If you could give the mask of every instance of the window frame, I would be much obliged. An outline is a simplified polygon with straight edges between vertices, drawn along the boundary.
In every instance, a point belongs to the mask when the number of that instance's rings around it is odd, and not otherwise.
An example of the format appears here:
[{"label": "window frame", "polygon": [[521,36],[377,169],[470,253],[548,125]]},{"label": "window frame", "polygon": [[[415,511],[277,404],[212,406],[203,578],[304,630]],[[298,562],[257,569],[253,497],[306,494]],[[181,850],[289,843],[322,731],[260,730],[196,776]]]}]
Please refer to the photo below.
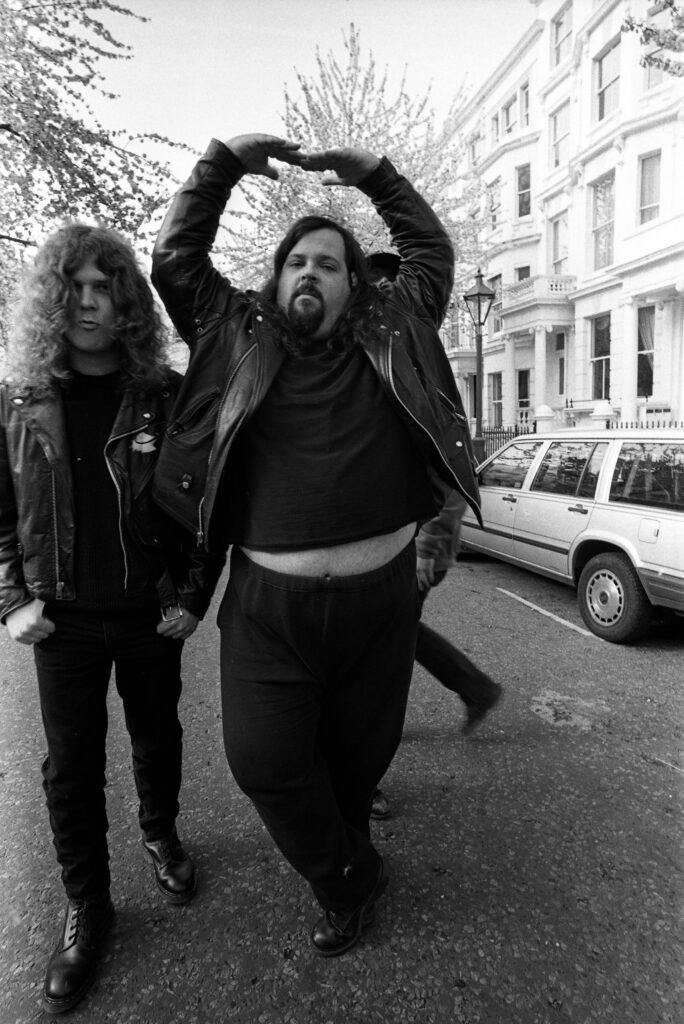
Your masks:
[{"label": "window frame", "polygon": [[[553,169],[560,167],[563,163],[567,163],[567,155],[564,160],[561,157],[562,144],[566,142],[569,148],[570,126],[570,100],[567,99],[549,115],[549,120],[550,156]],[[557,134],[557,118],[562,111],[567,111],[567,119],[565,132],[562,136]]]},{"label": "window frame", "polygon": [[[613,112],[619,108],[620,96],[620,59],[621,53],[620,48],[621,40],[619,35],[613,42],[607,45],[594,59],[596,120],[600,122],[606,120]],[[604,63],[611,53],[615,55],[616,63],[615,75],[607,81],[603,81]]]},{"label": "window frame", "polygon": [[[572,1],[563,5],[551,22],[552,29],[551,36],[552,67],[558,67],[570,52],[572,48],[571,43],[573,31],[572,18]],[[559,33],[565,26],[566,32],[560,37]]]},{"label": "window frame", "polygon": [[[552,273],[561,276],[564,272],[569,250],[568,245],[568,231],[569,225],[568,210],[566,209],[551,219],[551,263]],[[564,223],[564,228],[565,234],[563,240],[561,237],[561,232],[557,229],[560,223]],[[565,244],[565,248],[564,255],[561,243],[564,239]]]},{"label": "window frame", "polygon": [[[592,327],[591,336],[591,355],[590,359],[592,388],[592,401],[598,401],[610,400],[611,345],[612,341],[612,323],[611,312],[606,312],[591,318]],[[605,321],[607,325],[607,353],[596,354],[597,342],[597,330],[600,321]],[[601,377],[600,386],[597,389],[597,372],[600,368]]]},{"label": "window frame", "polygon": [[498,371],[488,374],[488,392],[489,410],[491,421],[487,424],[491,427],[501,427],[503,424],[503,392],[502,371]]},{"label": "window frame", "polygon": [[501,179],[497,178],[487,187],[489,195],[489,208],[490,230],[495,231],[500,225],[500,217],[502,206],[502,194]]},{"label": "window frame", "polygon": [[[648,224],[653,220],[657,220],[660,216],[660,190],[662,159],[662,149],[657,149],[639,156],[638,177],[638,225]],[[656,202],[648,204],[644,203],[644,166],[647,161],[657,159],[657,172],[655,177],[656,189]],[[653,215],[644,217],[645,210],[654,210]]]},{"label": "window frame", "polygon": [[519,114],[521,127],[529,127],[530,121],[530,91],[529,82],[525,82],[520,88],[519,93]]},{"label": "window frame", "polygon": [[487,281],[488,285],[495,293],[490,309],[489,322],[490,334],[500,333],[502,329],[502,311],[503,289],[503,281],[501,273],[490,277]]},{"label": "window frame", "polygon": [[[656,309],[654,303],[637,308],[637,398],[649,399],[653,397],[654,377],[655,343]],[[649,331],[645,331],[642,327],[642,322],[646,313],[650,314],[652,320]],[[650,379],[650,391],[641,390],[641,382],[644,377]],[[644,340],[650,340],[651,348],[641,345]],[[650,339],[645,336],[650,333]]]},{"label": "window frame", "polygon": [[[524,217],[531,216],[531,184],[532,170],[530,161],[529,162],[516,166],[515,170],[516,180],[516,213],[517,219],[523,219]],[[521,172],[527,169],[528,179],[528,183],[527,188],[520,188],[520,180]],[[521,202],[524,196],[527,196],[527,212],[521,213]]]},{"label": "window frame", "polygon": [[[592,192],[592,228],[593,250],[593,267],[594,271],[604,269],[614,263],[615,192],[615,170],[613,169],[593,182],[591,186]],[[599,213],[598,192],[599,188],[610,183],[612,191],[610,209],[610,218],[597,223]],[[604,239],[608,239],[606,246],[606,256],[605,261],[600,252],[600,246],[604,243]]]},{"label": "window frame", "polygon": [[[502,105],[501,112],[501,119],[502,135],[511,135],[518,125],[518,93],[516,92],[507,102]],[[513,111],[513,115],[511,120],[511,111]]]}]

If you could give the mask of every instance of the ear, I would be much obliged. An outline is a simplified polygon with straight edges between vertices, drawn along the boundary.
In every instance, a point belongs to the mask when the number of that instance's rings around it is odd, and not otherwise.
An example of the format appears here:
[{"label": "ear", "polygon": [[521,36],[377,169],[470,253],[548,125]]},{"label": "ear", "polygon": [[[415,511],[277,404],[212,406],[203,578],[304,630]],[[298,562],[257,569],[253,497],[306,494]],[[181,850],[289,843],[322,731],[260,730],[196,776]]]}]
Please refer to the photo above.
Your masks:
[{"label": "ear", "polygon": [[352,288],[356,287],[358,283],[358,279],[356,274],[353,272],[351,272],[350,277]]}]

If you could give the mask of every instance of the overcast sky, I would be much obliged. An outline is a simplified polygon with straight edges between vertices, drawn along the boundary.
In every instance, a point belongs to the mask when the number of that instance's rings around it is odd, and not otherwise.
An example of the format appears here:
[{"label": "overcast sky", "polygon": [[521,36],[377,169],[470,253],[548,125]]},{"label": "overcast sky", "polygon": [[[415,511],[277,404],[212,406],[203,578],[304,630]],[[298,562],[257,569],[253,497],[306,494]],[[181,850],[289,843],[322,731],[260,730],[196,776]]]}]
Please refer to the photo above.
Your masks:
[{"label": "overcast sky", "polygon": [[[315,72],[315,47],[325,56],[331,50],[344,65],[343,36],[352,21],[360,30],[363,53],[372,52],[380,69],[389,68],[391,81],[396,83],[406,66],[408,88],[422,96],[431,82],[435,112],[443,114],[464,75],[477,87],[533,23],[536,7],[528,0],[127,0],[122,4],[151,19],[145,25],[119,16],[110,21],[117,37],[133,46],[133,60],[109,65],[107,83],[121,98],[98,111],[106,123],[143,131],[154,131],[202,150],[212,136],[225,139],[242,132],[261,131],[281,134],[285,84],[297,95],[295,69],[308,76]],[[187,156],[175,159],[174,168],[184,177],[193,160]]]}]

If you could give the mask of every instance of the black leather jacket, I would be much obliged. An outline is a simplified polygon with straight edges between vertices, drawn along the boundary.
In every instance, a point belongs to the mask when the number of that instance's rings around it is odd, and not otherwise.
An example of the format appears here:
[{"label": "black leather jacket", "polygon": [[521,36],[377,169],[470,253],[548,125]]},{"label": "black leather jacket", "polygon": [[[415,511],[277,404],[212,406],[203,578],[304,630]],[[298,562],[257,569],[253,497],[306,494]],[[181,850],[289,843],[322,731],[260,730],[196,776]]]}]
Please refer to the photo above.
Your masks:
[{"label": "black leather jacket", "polygon": [[[0,385],[0,618],[34,598],[52,602],[75,599],[73,567],[75,522],[70,463],[66,448],[64,416],[59,393],[37,398],[25,389],[6,383]],[[147,588],[151,576],[156,580],[162,606],[179,602],[200,618],[205,613],[224,560],[196,550],[193,539],[151,501],[151,481],[161,438],[182,377],[170,370],[165,388],[143,394],[125,391],[105,452],[106,462],[117,492],[120,522],[127,526],[119,532],[126,570],[125,593],[133,598]],[[142,552],[151,572],[142,574],[140,559],[130,559],[131,542]]]},{"label": "black leather jacket", "polygon": [[[215,513],[218,493],[230,496],[229,453],[237,434],[261,402],[284,359],[268,309],[258,293],[239,291],[213,267],[209,255],[229,193],[245,171],[241,163],[228,148],[215,139],[173,201],[154,249],[152,280],[180,335],[191,348],[191,358],[155,472],[154,498],[178,521],[196,532],[198,541],[212,548],[225,546]],[[361,343],[388,396],[425,457],[438,508],[455,486],[480,518],[479,499],[467,419],[438,332],[453,284],[453,249],[437,215],[385,158],[357,187],[369,196],[388,226],[403,261],[396,282],[382,289],[368,287],[368,313],[375,328]]]}]

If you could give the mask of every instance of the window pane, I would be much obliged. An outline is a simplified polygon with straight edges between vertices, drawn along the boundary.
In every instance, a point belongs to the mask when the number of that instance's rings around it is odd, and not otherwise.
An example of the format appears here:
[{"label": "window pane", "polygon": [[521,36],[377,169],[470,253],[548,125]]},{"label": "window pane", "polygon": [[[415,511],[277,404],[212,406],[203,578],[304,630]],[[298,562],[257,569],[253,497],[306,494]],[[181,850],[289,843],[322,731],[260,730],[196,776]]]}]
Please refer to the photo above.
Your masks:
[{"label": "window pane", "polygon": [[596,74],[597,80],[598,119],[601,120],[617,108],[619,101],[619,70],[620,48],[619,43],[596,61],[597,70]]},{"label": "window pane", "polygon": [[492,460],[479,475],[481,485],[517,489],[521,488],[530,466],[541,445],[541,441],[533,442],[516,442],[506,448],[502,453]]},{"label": "window pane", "polygon": [[624,442],[615,467],[609,496],[611,501],[640,505],[646,505],[684,510],[684,445],[676,442]]},{"label": "window pane", "polygon": [[599,474],[608,446],[607,442],[597,443],[585,470],[577,491],[577,497],[582,497],[592,499],[594,498]]},{"label": "window pane", "polygon": [[610,354],[610,315],[608,314],[594,319],[594,340],[593,353],[594,357],[606,356]]},{"label": "window pane", "polygon": [[638,309],[638,355],[637,378],[637,395],[641,397],[650,397],[653,393],[654,336],[655,330],[655,306],[649,306]]},{"label": "window pane", "polygon": [[643,158],[640,163],[641,174],[640,189],[640,222],[644,223],[655,218],[659,215],[660,154],[660,152]]},{"label": "window pane", "polygon": [[531,208],[531,184],[530,165],[526,164],[517,169],[518,212],[518,216],[520,217],[529,215]]},{"label": "window pane", "polygon": [[564,213],[552,222],[552,270],[554,274],[558,274],[562,273],[564,269],[568,251],[567,244],[567,236],[568,220],[567,213]]},{"label": "window pane", "polygon": [[595,444],[591,441],[575,442],[552,442],[547,451],[531,486],[531,490],[557,494],[574,495],[577,489],[587,462]]},{"label": "window pane", "polygon": [[599,269],[613,263],[613,229],[614,207],[614,175],[612,173],[594,184],[593,193],[594,269]]}]

